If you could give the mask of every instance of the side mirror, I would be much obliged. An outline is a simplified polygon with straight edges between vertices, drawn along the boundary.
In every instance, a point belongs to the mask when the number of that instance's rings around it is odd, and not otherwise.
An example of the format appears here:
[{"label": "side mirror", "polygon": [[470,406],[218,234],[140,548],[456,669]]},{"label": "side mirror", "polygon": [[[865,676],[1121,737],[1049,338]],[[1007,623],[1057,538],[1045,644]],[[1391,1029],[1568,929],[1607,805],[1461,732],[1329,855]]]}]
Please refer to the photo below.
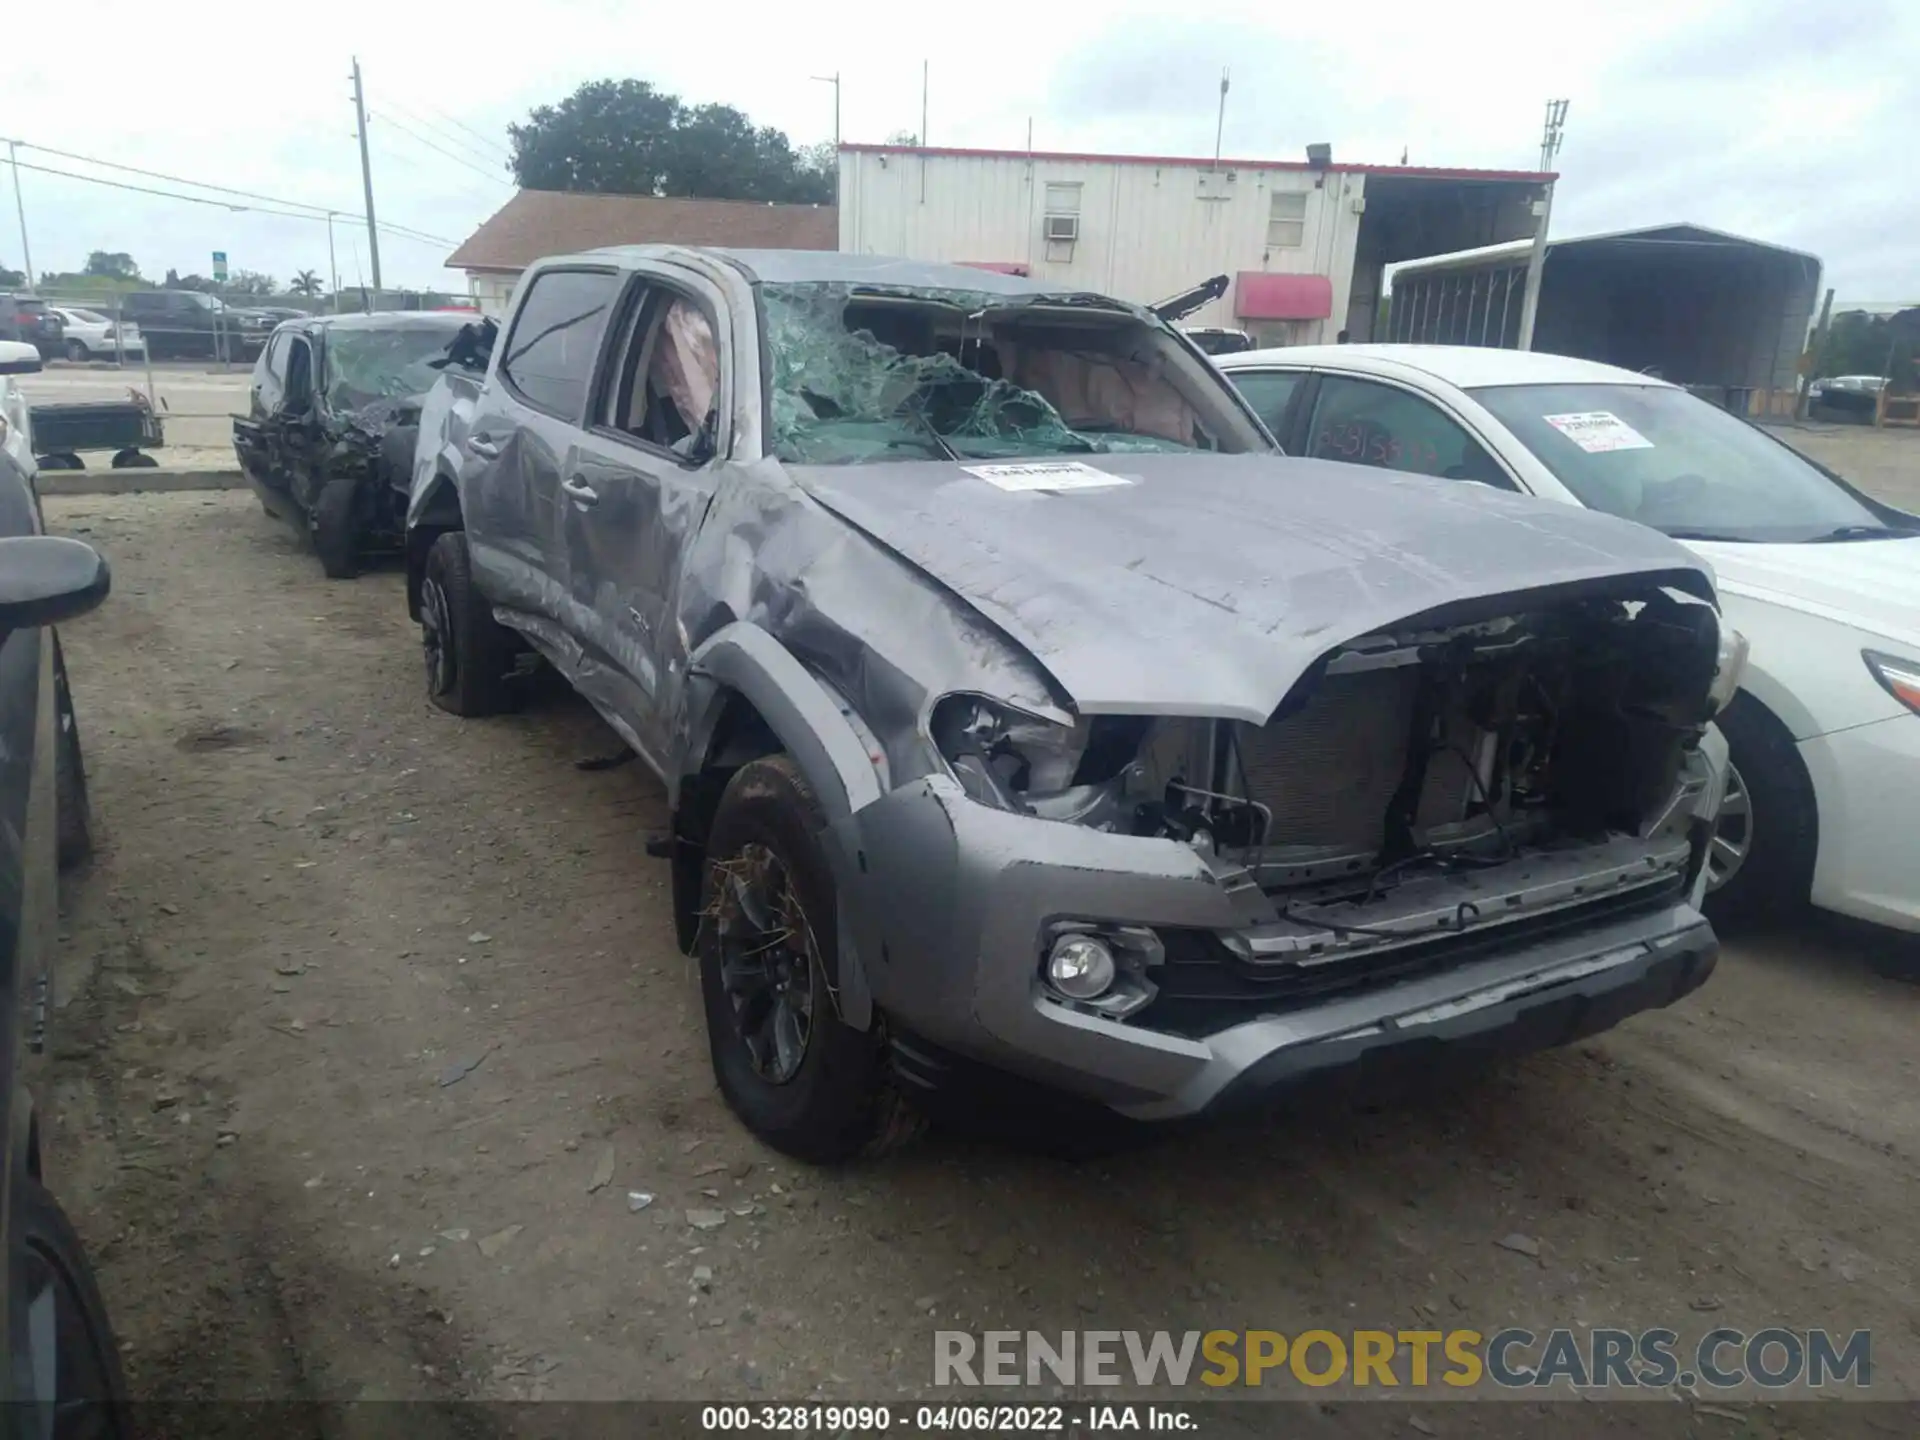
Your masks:
[{"label": "side mirror", "polygon": [[109,564],[90,546],[77,540],[41,535],[0,538],[0,631],[8,632],[58,623],[92,611],[108,596],[111,583]]},{"label": "side mirror", "polygon": [[42,371],[42,360],[35,346],[22,342],[0,341],[0,375],[32,374]]}]

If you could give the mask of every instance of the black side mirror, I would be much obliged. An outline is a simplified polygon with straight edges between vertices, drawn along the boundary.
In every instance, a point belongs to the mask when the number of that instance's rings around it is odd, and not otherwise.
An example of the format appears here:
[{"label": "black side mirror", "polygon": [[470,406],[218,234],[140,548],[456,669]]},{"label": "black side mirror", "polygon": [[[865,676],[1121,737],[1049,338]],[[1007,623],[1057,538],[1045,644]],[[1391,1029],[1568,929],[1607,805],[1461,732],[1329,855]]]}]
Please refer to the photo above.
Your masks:
[{"label": "black side mirror", "polygon": [[0,375],[15,375],[39,373],[43,368],[42,361],[36,350],[30,357],[24,356],[13,358],[0,357]]},{"label": "black side mirror", "polygon": [[63,622],[93,610],[108,596],[111,583],[109,564],[90,546],[77,540],[41,535],[0,538],[0,631],[8,632]]}]

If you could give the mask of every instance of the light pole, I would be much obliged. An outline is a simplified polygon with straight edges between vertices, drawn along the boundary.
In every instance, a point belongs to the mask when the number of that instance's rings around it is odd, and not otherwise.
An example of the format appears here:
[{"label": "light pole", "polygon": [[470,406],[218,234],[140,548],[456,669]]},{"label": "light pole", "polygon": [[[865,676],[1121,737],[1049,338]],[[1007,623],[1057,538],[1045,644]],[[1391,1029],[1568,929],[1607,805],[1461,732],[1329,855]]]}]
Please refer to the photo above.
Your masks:
[{"label": "light pole", "polygon": [[329,251],[330,286],[329,297],[330,303],[337,303],[339,288],[333,226],[333,221],[337,212],[327,211],[326,216]]},{"label": "light pole", "polygon": [[819,83],[831,84],[834,88],[834,142],[837,155],[841,139],[841,77],[838,71],[830,76],[814,76],[809,78]]},{"label": "light pole", "polygon": [[25,271],[25,289],[30,294],[34,293],[35,283],[24,213],[24,206],[17,159],[18,140],[8,139],[22,250],[23,264]]}]

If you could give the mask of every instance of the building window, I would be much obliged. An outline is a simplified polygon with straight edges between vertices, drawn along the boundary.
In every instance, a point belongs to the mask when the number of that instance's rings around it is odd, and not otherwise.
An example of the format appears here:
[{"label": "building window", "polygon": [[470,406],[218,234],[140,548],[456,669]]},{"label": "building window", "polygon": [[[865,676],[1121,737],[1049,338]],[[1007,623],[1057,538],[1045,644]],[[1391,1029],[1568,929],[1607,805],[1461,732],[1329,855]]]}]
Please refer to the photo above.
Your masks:
[{"label": "building window", "polygon": [[1270,206],[1266,246],[1272,248],[1297,248],[1303,246],[1307,199],[1306,192],[1275,192],[1270,195]]},{"label": "building window", "polygon": [[1045,188],[1045,210],[1047,214],[1079,215],[1082,186],[1079,182],[1067,183],[1048,183]]}]

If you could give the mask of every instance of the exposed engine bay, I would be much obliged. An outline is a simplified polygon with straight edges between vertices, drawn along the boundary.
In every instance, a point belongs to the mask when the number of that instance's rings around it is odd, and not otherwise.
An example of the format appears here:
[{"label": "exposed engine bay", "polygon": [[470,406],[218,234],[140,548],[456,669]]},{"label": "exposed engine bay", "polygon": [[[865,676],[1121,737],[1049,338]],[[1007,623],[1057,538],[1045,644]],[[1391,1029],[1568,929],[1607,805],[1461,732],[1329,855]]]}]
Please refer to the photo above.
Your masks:
[{"label": "exposed engine bay", "polygon": [[1706,770],[1687,763],[1709,718],[1733,687],[1716,613],[1696,598],[1660,588],[1450,623],[1421,623],[1352,641],[1322,659],[1264,726],[1221,720],[1131,716],[1085,717],[1073,728],[1019,716],[971,696],[948,696],[934,712],[933,737],[959,782],[981,803],[1112,832],[1175,839],[1199,851],[1247,917],[1248,928],[1232,940],[1242,962],[1309,965],[1401,947],[1628,892],[1683,890],[1707,838],[1688,822]]}]

